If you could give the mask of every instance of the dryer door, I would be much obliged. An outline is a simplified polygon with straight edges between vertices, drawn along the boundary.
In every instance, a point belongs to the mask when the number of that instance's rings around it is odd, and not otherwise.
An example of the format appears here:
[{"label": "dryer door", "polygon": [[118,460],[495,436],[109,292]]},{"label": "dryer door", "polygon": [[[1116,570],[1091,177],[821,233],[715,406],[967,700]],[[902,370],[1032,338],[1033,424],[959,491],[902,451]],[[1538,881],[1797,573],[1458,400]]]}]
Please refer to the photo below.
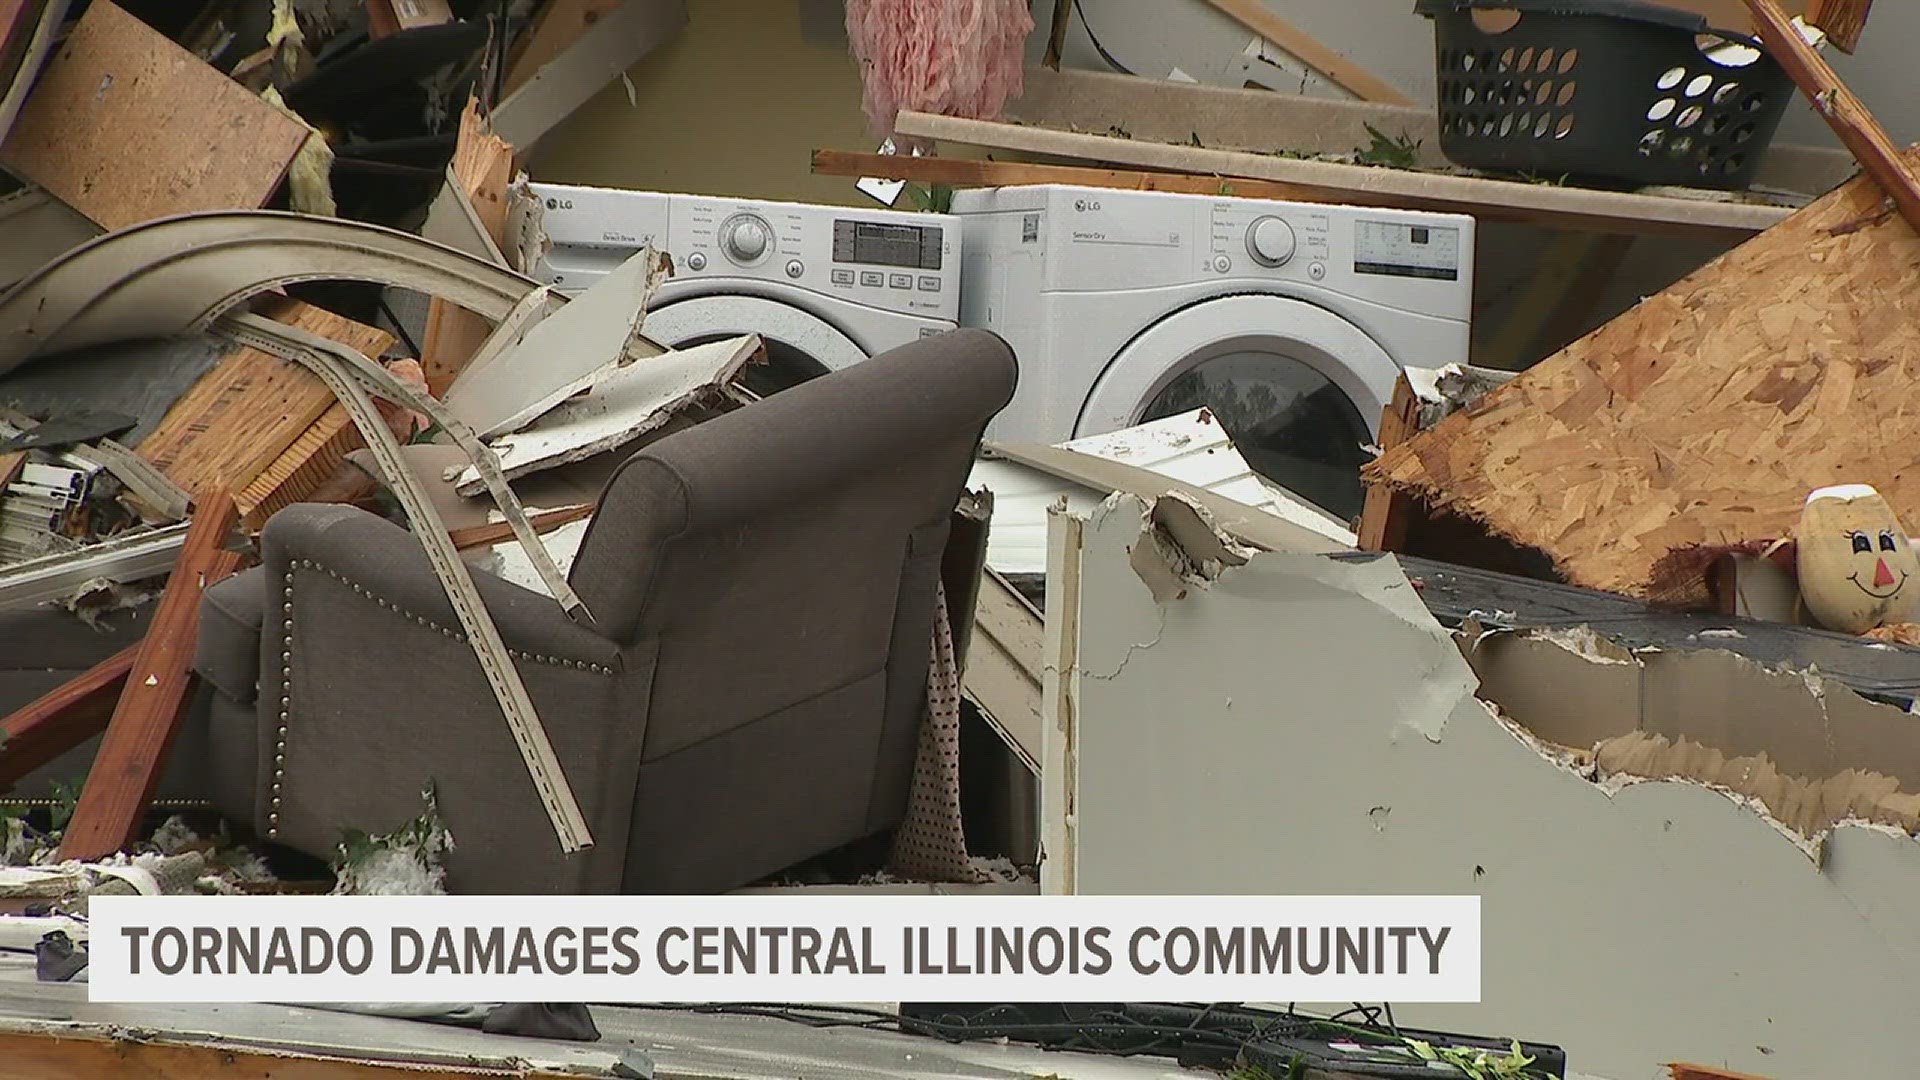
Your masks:
[{"label": "dryer door", "polygon": [[1400,369],[1380,345],[1350,322],[1311,303],[1269,295],[1238,295],[1206,301],[1170,314],[1134,337],[1102,371],[1083,405],[1074,435],[1079,438],[1205,407],[1218,418],[1240,452],[1259,474],[1348,521],[1360,515],[1365,496],[1358,474]]},{"label": "dryer door", "polygon": [[664,346],[679,348],[747,334],[759,334],[766,345],[769,363],[750,365],[741,381],[751,390],[763,397],[813,377],[869,359],[867,353],[852,339],[819,317],[793,306],[762,297],[728,294],[715,294],[670,301],[648,310],[641,332]]}]

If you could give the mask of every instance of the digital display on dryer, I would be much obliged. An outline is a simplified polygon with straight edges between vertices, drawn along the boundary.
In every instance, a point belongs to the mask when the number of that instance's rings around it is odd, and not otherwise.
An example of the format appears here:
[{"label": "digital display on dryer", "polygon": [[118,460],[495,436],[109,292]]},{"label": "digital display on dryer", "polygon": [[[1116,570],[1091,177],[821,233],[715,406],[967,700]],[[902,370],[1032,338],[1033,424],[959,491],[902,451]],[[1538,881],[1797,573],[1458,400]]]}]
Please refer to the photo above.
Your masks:
[{"label": "digital display on dryer", "polygon": [[940,270],[942,262],[942,236],[939,228],[836,219],[834,223],[833,258],[834,263],[852,263],[921,270]]},{"label": "digital display on dryer", "polygon": [[1451,280],[1458,280],[1461,267],[1459,230],[1453,227],[1412,225],[1405,223],[1362,219],[1355,223],[1354,248],[1354,272],[1360,274]]}]

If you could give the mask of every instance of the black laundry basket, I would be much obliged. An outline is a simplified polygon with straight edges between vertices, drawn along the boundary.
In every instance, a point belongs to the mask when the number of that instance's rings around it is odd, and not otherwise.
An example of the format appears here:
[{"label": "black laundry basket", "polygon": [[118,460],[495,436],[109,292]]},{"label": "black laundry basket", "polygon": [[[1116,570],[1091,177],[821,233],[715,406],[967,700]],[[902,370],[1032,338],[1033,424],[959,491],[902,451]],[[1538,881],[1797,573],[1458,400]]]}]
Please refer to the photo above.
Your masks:
[{"label": "black laundry basket", "polygon": [[[1417,0],[1415,11],[1432,19],[1435,31],[1441,151],[1456,164],[1471,168],[1634,185],[1676,185],[1722,189],[1746,188],[1796,88],[1756,37],[1710,27],[1702,15],[1640,0]],[[1706,51],[1724,45],[1745,46],[1740,67],[1723,64]]]}]

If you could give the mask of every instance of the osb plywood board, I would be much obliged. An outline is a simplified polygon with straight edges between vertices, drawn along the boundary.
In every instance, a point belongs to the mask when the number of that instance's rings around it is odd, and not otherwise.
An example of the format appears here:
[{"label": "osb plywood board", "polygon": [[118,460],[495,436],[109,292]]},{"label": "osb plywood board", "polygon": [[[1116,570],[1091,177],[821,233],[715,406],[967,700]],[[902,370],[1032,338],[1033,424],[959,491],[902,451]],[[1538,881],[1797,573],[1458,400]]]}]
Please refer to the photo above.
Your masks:
[{"label": "osb plywood board", "polygon": [[48,63],[0,151],[0,163],[110,230],[169,215],[205,210],[258,208],[270,198],[309,133],[302,125],[107,0],[95,0]]},{"label": "osb plywood board", "polygon": [[1810,489],[1840,482],[1871,483],[1887,495],[1909,524],[1920,521],[1920,401],[1912,392],[1920,373],[1920,235],[1886,207],[1880,189],[1861,177],[1720,258],[1368,466],[1366,477],[1482,523],[1498,534],[1545,552],[1575,585],[1642,594],[1654,562],[1676,546],[1782,536],[1791,528]]},{"label": "osb plywood board", "polygon": [[[243,490],[313,425],[336,402],[332,393],[315,375],[300,366],[248,347],[234,351],[176,402],[153,433],[140,442],[139,454],[188,491],[212,489]],[[393,343],[390,334],[289,299],[266,312],[276,320],[350,346],[376,358]]]}]

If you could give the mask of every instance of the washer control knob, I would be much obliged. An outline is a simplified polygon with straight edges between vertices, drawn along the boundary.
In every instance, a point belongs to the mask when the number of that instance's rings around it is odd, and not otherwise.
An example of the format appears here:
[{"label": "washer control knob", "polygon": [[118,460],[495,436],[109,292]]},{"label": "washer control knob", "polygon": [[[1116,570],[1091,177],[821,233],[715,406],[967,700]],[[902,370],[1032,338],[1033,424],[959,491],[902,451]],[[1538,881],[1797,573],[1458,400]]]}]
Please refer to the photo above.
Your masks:
[{"label": "washer control knob", "polygon": [[790,260],[786,265],[785,270],[788,277],[794,279],[800,278],[804,272],[804,266],[802,262],[798,260]]},{"label": "washer control knob", "polygon": [[744,265],[756,262],[766,255],[772,243],[771,229],[760,219],[747,214],[728,221],[723,229],[722,242],[723,248],[730,259]]},{"label": "washer control knob", "polygon": [[1256,220],[1249,229],[1246,240],[1248,252],[1256,262],[1269,267],[1281,266],[1292,258],[1296,249],[1296,240],[1293,230],[1285,221],[1277,217],[1267,216]]}]

